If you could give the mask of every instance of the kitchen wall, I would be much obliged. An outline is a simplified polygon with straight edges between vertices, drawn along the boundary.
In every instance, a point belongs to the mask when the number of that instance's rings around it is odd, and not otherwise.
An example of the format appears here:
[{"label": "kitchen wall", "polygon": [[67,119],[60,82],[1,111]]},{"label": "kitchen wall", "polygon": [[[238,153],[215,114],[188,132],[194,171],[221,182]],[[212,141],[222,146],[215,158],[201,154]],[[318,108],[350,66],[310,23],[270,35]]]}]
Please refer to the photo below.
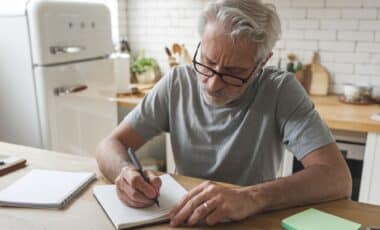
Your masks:
[{"label": "kitchen wall", "polygon": [[155,57],[164,73],[169,69],[167,56],[164,50],[165,46],[171,47],[174,42],[185,45],[189,50],[192,55],[199,40],[197,33],[197,16],[207,1],[203,0],[146,0],[142,1],[136,0],[119,0],[119,19],[121,22],[120,37],[127,37],[134,51],[139,51],[143,48],[146,55]]},{"label": "kitchen wall", "polygon": [[[276,65],[280,57],[284,66],[288,52],[294,52],[303,63],[310,63],[313,51],[319,50],[322,64],[328,68],[332,77],[331,91],[340,92],[342,83],[350,82],[352,83],[380,85],[380,0],[265,0],[265,2],[273,3],[276,7],[282,20],[283,38],[277,43],[273,57],[270,64]],[[199,39],[197,32],[197,17],[207,0],[118,0],[120,37],[128,37],[133,49],[137,50],[144,49],[146,54],[155,57],[164,71],[168,70],[167,58],[163,46],[169,46],[174,42],[183,43],[193,52]]]}]

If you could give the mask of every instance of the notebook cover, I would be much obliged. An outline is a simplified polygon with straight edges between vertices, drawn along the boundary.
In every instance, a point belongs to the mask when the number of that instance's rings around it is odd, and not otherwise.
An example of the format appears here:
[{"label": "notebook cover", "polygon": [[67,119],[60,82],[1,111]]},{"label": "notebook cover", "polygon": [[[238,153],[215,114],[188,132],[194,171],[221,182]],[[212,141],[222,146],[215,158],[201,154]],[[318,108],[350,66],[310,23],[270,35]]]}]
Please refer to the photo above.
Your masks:
[{"label": "notebook cover", "polygon": [[0,206],[22,207],[29,208],[62,208],[74,197],[92,182],[96,177],[95,173],[91,172],[75,172],[51,170],[46,170],[34,169],[0,191]]},{"label": "notebook cover", "polygon": [[357,230],[361,228],[361,224],[357,223],[351,221],[334,215],[311,208],[302,212],[296,214],[282,220],[282,228],[289,230],[321,230],[319,229],[328,230],[335,230],[339,229],[350,230]]}]

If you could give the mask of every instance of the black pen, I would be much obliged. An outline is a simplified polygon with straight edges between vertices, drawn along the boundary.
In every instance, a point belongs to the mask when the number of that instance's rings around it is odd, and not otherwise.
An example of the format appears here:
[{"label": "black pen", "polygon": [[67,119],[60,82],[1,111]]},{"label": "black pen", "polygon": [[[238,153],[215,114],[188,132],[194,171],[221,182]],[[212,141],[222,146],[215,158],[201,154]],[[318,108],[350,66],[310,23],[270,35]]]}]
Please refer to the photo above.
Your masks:
[{"label": "black pen", "polygon": [[[141,165],[132,148],[128,148],[128,155],[133,164],[137,169],[140,174],[144,179],[147,183],[150,183],[148,178],[147,178],[143,172],[142,166]],[[157,206],[160,207],[157,197],[154,200]]]}]

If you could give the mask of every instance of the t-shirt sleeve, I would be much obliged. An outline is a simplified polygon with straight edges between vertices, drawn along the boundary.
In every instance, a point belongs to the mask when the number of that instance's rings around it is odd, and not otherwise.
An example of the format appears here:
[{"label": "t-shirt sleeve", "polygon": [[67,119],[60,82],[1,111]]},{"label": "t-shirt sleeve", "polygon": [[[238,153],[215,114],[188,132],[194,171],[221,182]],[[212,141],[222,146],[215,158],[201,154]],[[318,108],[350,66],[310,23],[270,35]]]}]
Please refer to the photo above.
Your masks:
[{"label": "t-shirt sleeve", "polygon": [[169,95],[171,86],[170,81],[172,73],[171,70],[168,74],[163,77],[143,99],[131,112],[127,114],[123,121],[126,122],[147,141],[153,137],[163,132],[169,132]]},{"label": "t-shirt sleeve", "polygon": [[302,159],[305,156],[312,151],[324,146],[335,141],[329,129],[320,117],[304,88],[300,84],[295,78],[293,74],[288,73],[285,77],[280,87],[276,114],[278,123],[280,127],[283,142],[288,150],[293,153],[298,160]]}]

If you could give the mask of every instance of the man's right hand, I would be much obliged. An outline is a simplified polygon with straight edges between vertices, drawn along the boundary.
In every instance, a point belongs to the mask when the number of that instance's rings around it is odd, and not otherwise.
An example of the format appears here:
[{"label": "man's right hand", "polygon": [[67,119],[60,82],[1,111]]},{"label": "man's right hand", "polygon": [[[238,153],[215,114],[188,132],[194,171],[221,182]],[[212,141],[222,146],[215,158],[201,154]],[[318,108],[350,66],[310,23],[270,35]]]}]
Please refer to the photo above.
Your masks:
[{"label": "man's right hand", "polygon": [[161,181],[159,177],[152,171],[148,170],[144,171],[145,175],[149,178],[150,183],[146,182],[136,169],[132,167],[124,167],[118,176],[115,180],[116,189],[119,199],[131,207],[137,208],[141,208],[148,207],[154,204],[154,200],[159,194],[160,189],[161,185]]}]

